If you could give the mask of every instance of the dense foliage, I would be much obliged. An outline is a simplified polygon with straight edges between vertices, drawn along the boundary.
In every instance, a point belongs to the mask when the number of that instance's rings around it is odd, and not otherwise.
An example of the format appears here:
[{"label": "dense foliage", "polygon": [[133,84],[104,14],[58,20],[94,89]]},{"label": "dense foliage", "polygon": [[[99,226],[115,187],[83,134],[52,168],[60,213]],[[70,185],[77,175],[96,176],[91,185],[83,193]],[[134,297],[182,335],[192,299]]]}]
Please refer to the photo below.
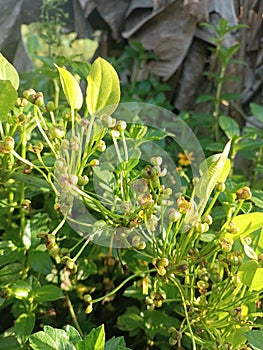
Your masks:
[{"label": "dense foliage", "polygon": [[[153,78],[147,82],[130,81],[121,92],[118,74],[107,60],[98,57],[92,64],[59,57],[55,59],[43,58],[40,71],[34,73],[32,85],[25,87],[14,67],[1,55],[0,60],[0,136],[1,217],[0,266],[0,302],[1,324],[0,349],[65,349],[100,349],[139,349],[240,349],[261,349],[263,271],[262,130],[255,125],[240,126],[236,121],[221,112],[222,102],[238,96],[221,94],[227,68],[239,46],[226,49],[222,44],[222,37],[232,29],[222,20],[218,28],[212,28],[220,35],[215,46],[221,69],[219,74],[208,74],[217,87],[215,95],[201,95],[198,102],[211,102],[214,110],[212,115],[201,116],[185,113],[175,116],[163,98],[168,86]],[[258,122],[263,123],[263,107],[251,102],[251,111]],[[249,162],[249,168],[238,168],[235,162],[239,157]],[[145,54],[139,45],[141,57]]]}]

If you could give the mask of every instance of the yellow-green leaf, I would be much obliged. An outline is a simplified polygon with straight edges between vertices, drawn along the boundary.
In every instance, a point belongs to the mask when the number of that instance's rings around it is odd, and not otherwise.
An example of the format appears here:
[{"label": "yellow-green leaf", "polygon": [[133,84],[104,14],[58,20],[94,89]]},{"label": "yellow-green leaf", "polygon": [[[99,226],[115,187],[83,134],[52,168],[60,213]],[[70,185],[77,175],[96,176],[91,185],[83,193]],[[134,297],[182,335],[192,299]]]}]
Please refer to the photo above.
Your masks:
[{"label": "yellow-green leaf", "polygon": [[81,89],[77,81],[71,73],[65,69],[57,66],[56,67],[58,70],[60,79],[62,86],[63,91],[69,104],[71,108],[75,110],[79,110],[82,106],[83,102],[83,97]]},{"label": "yellow-green leaf", "polygon": [[110,114],[116,109],[120,99],[120,87],[118,75],[112,65],[105,60],[99,57],[94,62],[91,67],[90,72],[87,78],[88,83],[86,97],[86,102],[88,111],[91,115],[99,112],[105,109],[105,113]]},{"label": "yellow-green leaf", "polygon": [[18,90],[19,86],[19,77],[18,73],[13,65],[0,53],[0,80],[9,80],[15,89]]},{"label": "yellow-green leaf", "polygon": [[202,176],[198,182],[195,188],[195,194],[206,203],[215,186],[219,181],[225,181],[230,169],[230,164],[228,159],[228,155],[230,150],[231,144],[230,140],[226,145],[222,153],[218,155],[218,159],[211,164]]},{"label": "yellow-green leaf", "polygon": [[253,260],[251,260],[243,263],[239,269],[238,274],[239,277],[241,281],[244,285],[248,286],[250,290],[254,290],[258,291],[263,290],[263,267],[260,266],[257,261]]},{"label": "yellow-green leaf", "polygon": [[[229,237],[235,238],[244,235],[246,236],[263,227],[263,213],[261,212],[251,212],[253,213],[242,214],[235,217],[231,220],[238,229],[238,230],[235,234],[231,233],[226,233],[226,236]],[[228,228],[228,224],[229,223],[227,223],[223,226],[223,230]]]}]

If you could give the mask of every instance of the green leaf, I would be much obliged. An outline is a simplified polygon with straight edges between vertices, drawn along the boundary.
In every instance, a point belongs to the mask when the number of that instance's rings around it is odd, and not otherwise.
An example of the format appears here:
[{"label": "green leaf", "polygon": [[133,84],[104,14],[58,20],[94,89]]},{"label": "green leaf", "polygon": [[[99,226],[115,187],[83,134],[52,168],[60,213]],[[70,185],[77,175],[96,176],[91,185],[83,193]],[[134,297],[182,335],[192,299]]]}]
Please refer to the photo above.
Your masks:
[{"label": "green leaf", "polygon": [[11,281],[9,280],[14,280],[19,278],[21,273],[21,270],[23,270],[24,266],[22,263],[13,263],[6,265],[0,269],[0,283],[7,282]]},{"label": "green leaf", "polygon": [[52,301],[55,300],[60,299],[64,297],[63,293],[60,288],[54,285],[46,285],[34,290],[34,300],[38,302]]},{"label": "green leaf", "polygon": [[117,74],[114,68],[105,60],[99,57],[94,62],[91,67],[90,72],[87,78],[88,84],[86,94],[86,101],[88,112],[92,115],[99,112],[106,107],[107,107],[104,112],[108,114],[112,114],[117,107],[120,99],[120,88],[119,79]]},{"label": "green leaf", "polygon": [[78,342],[76,345],[76,349],[79,350],[104,350],[105,342],[105,336],[104,325],[100,325],[102,326],[92,329],[91,331],[85,338],[82,342]]},{"label": "green leaf", "polygon": [[257,190],[252,190],[252,196],[251,201],[258,207],[262,209],[263,209],[263,191]]},{"label": "green leaf", "polygon": [[73,342],[71,343],[75,344],[80,341],[82,340],[82,339],[78,331],[73,327],[69,325],[66,325],[65,330],[69,338],[70,342]]},{"label": "green leaf", "polygon": [[25,281],[21,280],[16,280],[18,281],[13,282],[9,287],[11,293],[15,298],[20,300],[25,299],[27,299],[29,294],[31,291],[31,285]]},{"label": "green leaf", "polygon": [[13,86],[10,81],[6,80],[4,81],[0,80],[0,102],[1,100],[0,107],[0,120],[3,121],[5,120],[9,111],[13,109],[16,103],[17,99],[17,92]]},{"label": "green leaf", "polygon": [[235,136],[239,136],[240,134],[239,127],[236,121],[232,118],[225,116],[220,116],[219,119],[219,124],[221,128],[229,139],[233,138]]},{"label": "green leaf", "polygon": [[[76,350],[75,346],[72,344],[70,336],[72,335],[72,334],[71,330],[68,334],[65,330],[54,328],[50,326],[44,326],[44,331],[41,331],[34,334],[30,336],[29,340],[30,344],[31,347],[36,350]],[[74,336],[73,336],[75,340],[76,333]]]},{"label": "green leaf", "polygon": [[251,291],[263,291],[263,267],[260,267],[260,266],[257,261],[253,260],[251,260],[243,263],[240,267],[238,273],[238,275],[241,281],[244,285],[248,286]]},{"label": "green leaf", "polygon": [[16,350],[21,349],[21,348],[16,339],[15,336],[10,334],[10,329],[0,335],[0,350]]},{"label": "green leaf", "polygon": [[35,176],[27,175],[19,173],[15,173],[12,175],[15,180],[16,180],[29,185],[30,186],[37,187],[42,189],[46,189],[50,190],[51,188],[49,184],[48,184],[46,180],[39,178]]},{"label": "green leaf", "polygon": [[118,327],[120,330],[129,331],[133,331],[137,329],[143,329],[144,327],[144,322],[143,318],[139,315],[139,311],[137,308],[133,307],[128,307],[126,313],[118,317],[117,323]]},{"label": "green leaf", "polygon": [[18,73],[13,65],[0,53],[0,80],[7,80],[11,83],[15,90],[18,90],[19,86],[19,77]]},{"label": "green leaf", "polygon": [[106,342],[104,350],[129,350],[126,346],[126,345],[125,341],[123,337],[114,337],[112,338]]},{"label": "green leaf", "polygon": [[[204,206],[218,181],[223,181],[227,176],[230,168],[228,158],[227,159],[231,145],[230,140],[226,145],[223,152],[219,155],[217,160],[213,162],[202,176],[198,182],[195,188],[195,192],[198,197],[204,201],[201,201],[201,206]],[[200,211],[200,205],[199,208]]]},{"label": "green leaf", "polygon": [[36,251],[31,252],[29,256],[28,257],[28,263],[34,271],[38,272],[44,275],[46,275],[51,272],[52,266],[52,261],[47,251],[40,251],[36,250]]},{"label": "green leaf", "polygon": [[214,101],[215,99],[215,97],[211,95],[201,95],[197,98],[196,103],[202,103],[210,101]]},{"label": "green leaf", "polygon": [[32,349],[37,350],[58,350],[58,347],[55,340],[53,339],[43,331],[40,331],[30,336],[29,340],[30,346]]},{"label": "green leaf", "polygon": [[250,345],[252,345],[254,350],[262,350],[263,348],[262,343],[263,345],[263,330],[251,330],[251,331],[243,333],[243,334],[246,338],[248,341]]},{"label": "green leaf", "polygon": [[[247,236],[251,233],[263,227],[263,213],[261,212],[254,212],[250,213],[238,215],[231,220],[236,226],[239,229],[237,233],[233,234],[234,233],[226,233],[225,236],[235,238],[243,235]],[[223,226],[223,230],[228,228],[228,224],[227,223]]]},{"label": "green leaf", "polygon": [[78,266],[77,279],[79,280],[83,280],[87,279],[90,275],[95,274],[96,274],[97,270],[97,265],[91,260],[87,258],[82,258],[78,259]]},{"label": "green leaf", "polygon": [[24,313],[20,315],[16,321],[14,327],[14,331],[18,341],[22,346],[25,343],[33,330],[35,323],[35,315],[33,314],[28,313]]},{"label": "green leaf", "polygon": [[83,102],[83,97],[81,89],[77,81],[71,73],[65,69],[57,66],[56,67],[58,70],[60,79],[64,93],[69,104],[71,108],[75,110],[79,110],[82,106]]},{"label": "green leaf", "polygon": [[250,103],[250,105],[249,105],[252,112],[256,119],[262,123],[263,123],[263,106],[259,105],[255,103]]}]

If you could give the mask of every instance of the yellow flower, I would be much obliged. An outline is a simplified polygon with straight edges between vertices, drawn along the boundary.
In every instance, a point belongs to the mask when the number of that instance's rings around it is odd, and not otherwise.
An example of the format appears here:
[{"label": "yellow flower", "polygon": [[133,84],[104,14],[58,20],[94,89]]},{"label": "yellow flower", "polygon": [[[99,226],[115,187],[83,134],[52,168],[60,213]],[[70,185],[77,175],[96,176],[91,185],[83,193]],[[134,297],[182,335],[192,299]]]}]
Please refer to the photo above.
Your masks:
[{"label": "yellow flower", "polygon": [[187,150],[185,151],[183,152],[185,153],[179,153],[178,156],[179,158],[178,163],[182,166],[186,166],[190,165],[195,158],[194,159],[193,152],[188,152]]}]

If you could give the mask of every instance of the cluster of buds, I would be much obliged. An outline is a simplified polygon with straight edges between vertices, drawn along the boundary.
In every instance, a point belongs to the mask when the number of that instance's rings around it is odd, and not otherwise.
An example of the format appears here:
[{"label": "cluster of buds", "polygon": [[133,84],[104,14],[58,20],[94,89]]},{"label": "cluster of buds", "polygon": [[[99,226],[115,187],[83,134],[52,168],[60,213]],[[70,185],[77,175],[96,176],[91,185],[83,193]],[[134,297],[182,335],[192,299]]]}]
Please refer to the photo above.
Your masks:
[{"label": "cluster of buds", "polygon": [[178,339],[180,336],[180,332],[174,327],[169,327],[168,332],[170,336],[169,339],[169,343],[171,346],[175,346],[177,344],[178,340]]},{"label": "cluster of buds", "polygon": [[142,238],[137,235],[136,235],[132,238],[132,242],[131,243],[134,248],[138,250],[144,250],[146,248],[146,244],[144,240],[142,240]]},{"label": "cluster of buds", "polygon": [[225,252],[229,252],[233,249],[232,248],[234,242],[232,238],[228,237],[224,237],[219,240],[220,246],[221,244],[221,249]]},{"label": "cluster of buds", "polygon": [[148,309],[153,310],[155,307],[158,308],[162,307],[163,303],[166,298],[166,293],[163,291],[152,291],[149,296],[145,298],[145,302],[147,306]]},{"label": "cluster of buds", "polygon": [[157,272],[160,276],[164,276],[167,272],[167,271],[166,267],[167,268],[169,264],[169,260],[166,258],[157,258],[152,261],[152,262],[155,267],[156,267],[157,271]]},{"label": "cluster of buds", "polygon": [[198,290],[201,295],[205,295],[207,292],[209,287],[209,283],[206,281],[202,280],[198,280],[197,282],[197,286]]},{"label": "cluster of buds", "polygon": [[203,222],[197,221],[194,225],[195,231],[198,233],[206,233],[209,229],[209,224],[207,222]]},{"label": "cluster of buds", "polygon": [[23,93],[24,98],[26,99],[33,104],[34,104],[39,107],[43,106],[44,102],[43,92],[37,92],[33,89],[27,89],[29,90],[24,90]]}]

